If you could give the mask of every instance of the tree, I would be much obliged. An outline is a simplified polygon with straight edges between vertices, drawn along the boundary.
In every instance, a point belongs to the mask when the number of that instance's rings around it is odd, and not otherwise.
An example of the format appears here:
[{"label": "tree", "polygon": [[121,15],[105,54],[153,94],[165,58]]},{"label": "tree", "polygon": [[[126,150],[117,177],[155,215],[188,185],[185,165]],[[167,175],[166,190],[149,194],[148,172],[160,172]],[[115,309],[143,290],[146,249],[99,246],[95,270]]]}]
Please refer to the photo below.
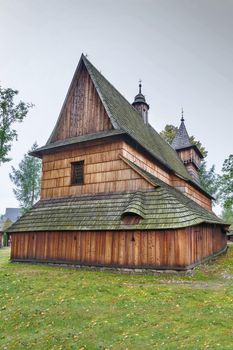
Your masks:
[{"label": "tree", "polygon": [[[233,225],[233,207],[229,208],[228,206],[228,208],[224,208],[221,214],[221,217],[225,222],[230,224]],[[233,230],[233,227],[232,228]]]},{"label": "tree", "polygon": [[215,165],[212,165],[210,169],[208,171],[206,164],[206,160],[202,161],[199,171],[199,173],[200,183],[203,189],[204,189],[211,195],[217,199],[218,199],[218,188],[219,184],[218,182],[219,176],[215,171]]},{"label": "tree", "polygon": [[178,127],[173,126],[175,125],[167,124],[164,129],[164,130],[161,131],[160,134],[161,137],[170,144],[171,144],[175,136],[178,131]]},{"label": "tree", "polygon": [[30,103],[26,103],[21,101],[17,104],[15,104],[14,99],[18,92],[19,91],[8,88],[2,88],[0,85],[0,164],[11,160],[7,156],[12,146],[12,142],[16,139],[17,141],[17,131],[12,126],[17,122],[22,122],[27,115],[29,110],[33,105]]},{"label": "tree", "polygon": [[[40,187],[41,165],[41,161],[37,158],[31,156],[25,153],[23,160],[19,164],[19,169],[12,168],[12,173],[9,175],[12,182],[14,183],[15,187],[13,191],[17,199],[20,203],[20,205],[23,211],[28,210],[35,203],[38,198],[40,194]],[[30,151],[34,151],[37,147],[37,143],[35,142],[32,147]]]},{"label": "tree", "polygon": [[6,220],[3,225],[2,229],[3,233],[3,246],[8,246],[9,234],[6,233],[8,232],[4,232],[14,223],[9,219],[6,219]]},{"label": "tree", "polygon": [[197,146],[197,147],[201,152],[204,158],[206,158],[208,154],[208,152],[205,147],[204,147],[200,141],[196,140],[194,136],[190,136],[189,139],[191,144],[193,144]]},{"label": "tree", "polygon": [[222,168],[222,174],[219,179],[219,196],[222,203],[225,209],[233,209],[233,155],[232,153],[224,162]]}]

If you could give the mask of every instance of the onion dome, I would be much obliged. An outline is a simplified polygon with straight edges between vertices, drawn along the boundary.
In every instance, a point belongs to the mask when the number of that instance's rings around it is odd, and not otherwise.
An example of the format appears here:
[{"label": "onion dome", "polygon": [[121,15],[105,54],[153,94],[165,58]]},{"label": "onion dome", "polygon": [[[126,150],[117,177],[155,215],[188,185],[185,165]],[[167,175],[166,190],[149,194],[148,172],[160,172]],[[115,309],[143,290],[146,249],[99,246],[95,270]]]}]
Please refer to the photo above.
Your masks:
[{"label": "onion dome", "polygon": [[135,97],[134,101],[132,104],[135,109],[139,112],[142,117],[145,124],[149,123],[148,122],[148,114],[149,106],[146,101],[145,97],[142,93],[141,91],[142,85],[140,80],[139,83],[139,92]]}]

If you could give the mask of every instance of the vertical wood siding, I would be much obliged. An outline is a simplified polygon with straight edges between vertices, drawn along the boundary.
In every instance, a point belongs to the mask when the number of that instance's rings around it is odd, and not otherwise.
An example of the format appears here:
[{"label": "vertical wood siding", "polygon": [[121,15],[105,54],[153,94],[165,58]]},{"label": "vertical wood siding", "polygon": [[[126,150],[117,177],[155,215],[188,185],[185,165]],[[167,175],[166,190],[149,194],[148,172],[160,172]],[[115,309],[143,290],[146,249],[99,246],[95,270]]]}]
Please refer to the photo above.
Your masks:
[{"label": "vertical wood siding", "polygon": [[52,142],[68,138],[86,134],[90,134],[112,129],[112,125],[95,88],[86,69],[83,65],[76,83],[72,89],[68,97],[52,136],[51,141]]},{"label": "vertical wood siding", "polygon": [[98,231],[66,232],[58,232],[16,233],[12,234],[12,245],[11,260],[65,262],[77,264],[131,267],[152,267],[183,268],[196,263],[211,255],[220,251],[226,246],[226,235],[222,231],[220,226],[208,225],[199,225],[199,226],[176,230],[158,231],[110,231],[102,232]]}]

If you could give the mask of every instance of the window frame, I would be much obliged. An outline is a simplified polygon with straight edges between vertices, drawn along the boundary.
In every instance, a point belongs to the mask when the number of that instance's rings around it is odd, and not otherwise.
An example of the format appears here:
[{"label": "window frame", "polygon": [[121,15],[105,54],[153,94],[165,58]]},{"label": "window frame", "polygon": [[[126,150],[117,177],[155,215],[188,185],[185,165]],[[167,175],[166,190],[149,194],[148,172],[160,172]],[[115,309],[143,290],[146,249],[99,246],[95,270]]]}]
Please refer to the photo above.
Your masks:
[{"label": "window frame", "polygon": [[[80,161],[71,162],[71,172],[70,185],[73,186],[80,186],[84,185],[84,160],[80,160]],[[82,170],[82,180],[80,182],[76,182],[75,179],[76,179],[75,174],[75,170],[77,165],[80,165]]]}]

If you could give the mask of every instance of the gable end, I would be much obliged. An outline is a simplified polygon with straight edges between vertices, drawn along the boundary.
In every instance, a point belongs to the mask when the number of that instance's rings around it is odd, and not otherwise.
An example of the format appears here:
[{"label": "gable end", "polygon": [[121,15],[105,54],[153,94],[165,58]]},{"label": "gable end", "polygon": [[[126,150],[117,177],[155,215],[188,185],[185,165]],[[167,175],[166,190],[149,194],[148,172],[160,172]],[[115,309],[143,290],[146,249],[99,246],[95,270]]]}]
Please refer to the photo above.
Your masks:
[{"label": "gable end", "polygon": [[93,134],[113,129],[112,124],[108,116],[104,106],[94,85],[85,65],[81,58],[68,92],[55,127],[47,143],[50,144],[58,141],[89,134]]}]

